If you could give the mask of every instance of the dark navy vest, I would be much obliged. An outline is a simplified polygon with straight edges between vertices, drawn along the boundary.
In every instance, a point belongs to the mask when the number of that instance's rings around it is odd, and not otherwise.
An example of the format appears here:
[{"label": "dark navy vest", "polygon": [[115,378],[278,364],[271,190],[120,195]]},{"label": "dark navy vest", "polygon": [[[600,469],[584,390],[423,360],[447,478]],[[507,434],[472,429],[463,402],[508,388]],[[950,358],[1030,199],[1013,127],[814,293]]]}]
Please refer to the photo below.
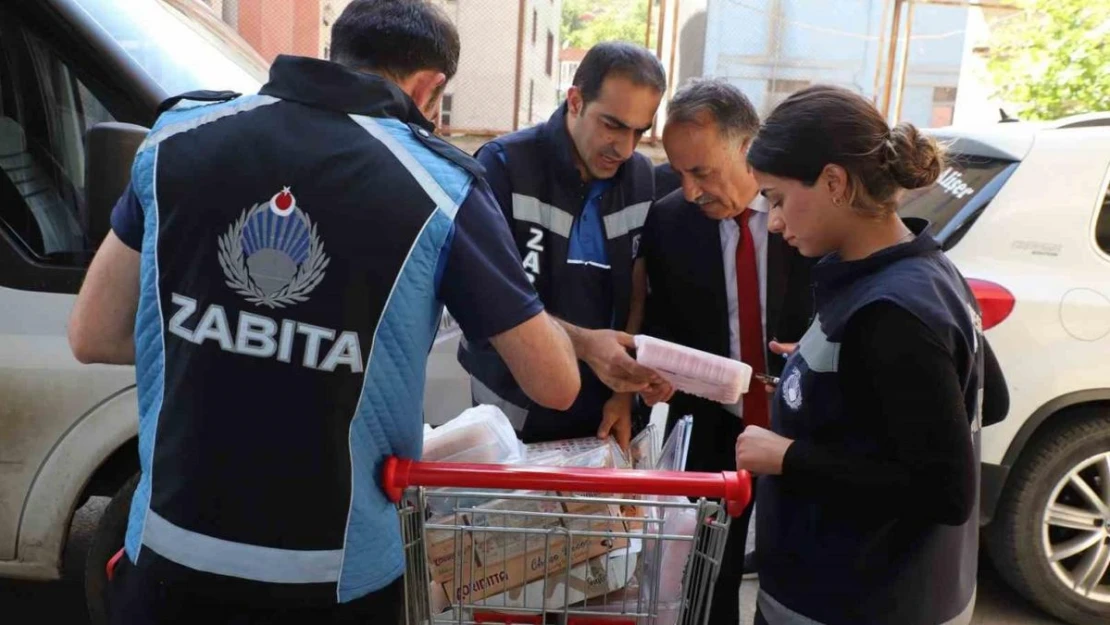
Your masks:
[{"label": "dark navy vest", "polygon": [[382,588],[403,574],[405,561],[396,509],[379,487],[382,464],[389,455],[420,458],[424,370],[442,311],[435,285],[437,264],[450,238],[457,209],[482,170],[474,160],[431,135],[432,128],[408,96],[390,81],[319,60],[282,56],[271,67],[271,79],[258,94],[175,98],[170,101],[136,156],[131,178],[145,216],[140,299],[135,332],[141,478],[132,505],[125,545],[130,559],[158,579],[179,577],[232,594],[286,592],[347,602]]},{"label": "dark navy vest", "polygon": [[[921,523],[901,518],[881,520],[868,527],[787,488],[776,475],[759,479],[757,550],[760,557],[761,589],[786,608],[825,625],[867,624],[934,625],[961,621],[974,597],[978,550],[978,500],[967,522],[960,527]],[[937,334],[956,358],[977,460],[980,454],[980,410],[982,399],[983,341],[979,308],[971,290],[935,240],[926,233],[923,220],[905,220],[918,238],[852,263],[825,257],[813,270],[817,316],[786,365],[772,405],[772,430],[792,440],[811,440],[817,431],[851,430],[852,415],[845,414],[837,372],[841,339],[850,317],[868,304],[887,300],[914,314]],[[883,444],[879,437],[865,434],[837,441],[841,448],[863,454],[879,450]]]},{"label": "dark navy vest", "polygon": [[[527,272],[548,312],[570,323],[596,329],[599,316],[607,318],[603,328],[625,330],[630,305],[632,268],[643,224],[654,195],[654,169],[649,159],[638,152],[625,162],[599,201],[608,265],[606,280],[612,292],[604,300],[611,305],[610,315],[598,312],[596,303],[580,296],[582,283],[595,280],[596,268],[568,262],[571,232],[590,191],[590,184],[583,182],[573,160],[573,145],[565,129],[566,105],[562,106],[543,124],[500,137],[485,148],[498,151],[508,173],[508,185],[512,191],[511,206],[503,206]],[[582,389],[574,405],[566,412],[550,411],[530,402],[490,343],[462,341],[459,351],[459,361],[471,375],[475,402],[498,405],[529,441],[595,435],[604,402],[611,396],[611,391],[581,362]]]}]

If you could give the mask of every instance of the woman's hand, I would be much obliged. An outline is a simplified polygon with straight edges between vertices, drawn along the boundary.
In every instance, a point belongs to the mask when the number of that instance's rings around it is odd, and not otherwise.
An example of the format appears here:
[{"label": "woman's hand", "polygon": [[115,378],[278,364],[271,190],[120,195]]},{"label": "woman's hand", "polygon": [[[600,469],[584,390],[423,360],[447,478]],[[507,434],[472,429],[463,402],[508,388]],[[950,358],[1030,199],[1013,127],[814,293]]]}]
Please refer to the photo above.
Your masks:
[{"label": "woman's hand", "polygon": [[[795,352],[799,343],[782,343],[775,341],[771,341],[768,345],[771,353],[787,358]],[[765,384],[765,389],[768,394],[774,394],[776,390],[775,386],[769,384]]]},{"label": "woman's hand", "polygon": [[781,436],[763,428],[753,425],[746,427],[737,439],[736,448],[736,460],[737,468],[747,470],[752,473],[762,475],[781,475],[784,457],[793,440]]},{"label": "woman's hand", "polygon": [[781,343],[776,341],[772,341],[768,344],[771,352],[778,355],[787,356],[787,357],[791,355],[796,351],[798,344],[796,343]]}]

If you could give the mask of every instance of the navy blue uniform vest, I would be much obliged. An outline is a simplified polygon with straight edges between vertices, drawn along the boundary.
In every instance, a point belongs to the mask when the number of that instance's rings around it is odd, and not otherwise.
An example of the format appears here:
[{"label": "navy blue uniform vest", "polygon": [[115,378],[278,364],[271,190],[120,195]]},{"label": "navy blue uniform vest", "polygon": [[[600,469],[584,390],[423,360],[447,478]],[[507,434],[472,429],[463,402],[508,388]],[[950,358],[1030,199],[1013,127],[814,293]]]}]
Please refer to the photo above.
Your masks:
[{"label": "navy blue uniform vest", "polygon": [[[487,167],[491,188],[509,190],[499,198],[516,241],[526,270],[548,313],[581,327],[624,330],[628,321],[632,267],[644,222],[654,194],[654,171],[650,160],[638,152],[625,162],[599,201],[608,263],[607,276],[599,278],[597,269],[584,264],[568,263],[569,240],[575,220],[580,215],[591,186],[583,182],[573,160],[574,147],[565,129],[566,105],[562,106],[543,124],[495,139],[481,149],[494,152],[503,167]],[[534,404],[518,386],[505,364],[488,342],[461,342],[458,361],[472,375],[476,402],[498,405],[528,441],[545,440],[595,435],[602,409],[612,392],[581,362],[582,389],[574,405],[565,412],[552,411]],[[612,309],[598,311],[598,300],[580,296],[588,285],[599,284],[599,279],[609,286],[609,297],[600,298]]]},{"label": "navy blue uniform vest", "polygon": [[[826,625],[940,625],[962,616],[974,596],[978,541],[978,497],[968,521],[959,527],[924,523],[911,518],[864,518],[847,510],[823,505],[790,490],[777,475],[759,479],[757,508],[757,550],[760,559],[761,589],[787,608]],[[813,268],[817,316],[785,368],[772,405],[772,430],[793,440],[816,440],[865,455],[883,449],[880,437],[854,425],[852,415],[844,412],[837,371],[840,342],[847,323],[855,312],[876,301],[889,301],[912,313],[934,331],[954,356],[965,399],[976,461],[980,453],[979,419],[982,398],[983,342],[979,308],[969,287],[919,220],[906,220],[918,238],[855,262],[839,262],[828,256]]]},{"label": "navy blue uniform vest", "polygon": [[473,159],[430,135],[431,126],[409,98],[391,82],[318,60],[279,57],[259,95],[197,94],[170,101],[136,156],[131,178],[144,215],[140,298],[135,335],[140,416],[139,452],[143,474],[133,501],[125,547],[137,567],[160,579],[184,578],[203,583],[207,573],[232,594],[274,583],[300,593],[346,602],[387,586],[404,571],[398,515],[379,487],[381,466],[388,455],[420,458],[424,370],[443,309],[434,285],[441,253],[449,243],[456,211],[482,169]]}]

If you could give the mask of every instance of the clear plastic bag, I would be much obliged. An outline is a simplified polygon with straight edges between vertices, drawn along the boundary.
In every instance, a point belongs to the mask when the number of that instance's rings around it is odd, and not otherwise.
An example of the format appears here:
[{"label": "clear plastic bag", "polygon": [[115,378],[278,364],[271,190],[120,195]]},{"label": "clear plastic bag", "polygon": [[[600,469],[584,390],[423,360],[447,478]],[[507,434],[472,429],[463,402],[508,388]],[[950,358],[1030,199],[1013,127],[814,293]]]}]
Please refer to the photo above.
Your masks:
[{"label": "clear plastic bag", "polygon": [[525,463],[529,465],[562,466],[589,468],[631,468],[624,453],[613,439],[603,440],[593,437],[582,438],[531,444],[525,446]]},{"label": "clear plastic bag", "polygon": [[524,445],[516,438],[516,433],[508,419],[500,409],[491,405],[482,405],[469,409],[445,424],[431,430],[425,429],[423,461],[510,464],[520,464],[524,458]]},{"label": "clear plastic bag", "polygon": [[[489,405],[482,405],[469,409],[445,424],[434,429],[425,427],[423,460],[439,462],[506,464],[521,464],[525,456],[525,446],[516,438],[516,433],[508,419],[499,408]],[[498,491],[490,491],[489,498],[461,497],[451,495],[459,489],[442,488],[428,490],[427,508],[429,517],[451,514],[455,509],[479,505],[498,495]],[[462,489],[472,491],[479,489]]]},{"label": "clear plastic bag", "polygon": [[676,471],[684,471],[693,424],[692,416],[688,415],[678,420],[663,445],[654,468],[659,470]]},{"label": "clear plastic bag", "polygon": [[660,451],[656,447],[656,427],[653,423],[649,425],[631,440],[628,462],[633,469],[651,469],[656,467]]}]

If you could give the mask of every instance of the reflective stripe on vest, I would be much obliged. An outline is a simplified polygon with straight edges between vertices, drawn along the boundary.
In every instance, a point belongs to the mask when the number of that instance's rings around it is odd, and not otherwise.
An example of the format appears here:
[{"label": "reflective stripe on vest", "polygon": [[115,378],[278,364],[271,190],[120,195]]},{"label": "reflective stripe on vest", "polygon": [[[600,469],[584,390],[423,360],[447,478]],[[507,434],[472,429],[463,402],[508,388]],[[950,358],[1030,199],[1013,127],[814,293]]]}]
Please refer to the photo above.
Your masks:
[{"label": "reflective stripe on vest", "polygon": [[190,531],[175,525],[153,511],[148,509],[142,544],[162,557],[188,568],[215,574],[271,583],[334,583],[338,580],[343,558],[343,549],[315,551],[281,549],[234,542]]},{"label": "reflective stripe on vest", "polygon": [[569,238],[573,224],[574,218],[571,214],[557,207],[544,203],[533,197],[513,193],[512,200],[513,217],[518,220],[537,224],[549,231],[565,238]]},{"label": "reflective stripe on vest", "polygon": [[618,212],[604,216],[604,223],[608,239],[614,239],[626,235],[632,231],[643,227],[651,202],[643,202],[626,206]]}]

